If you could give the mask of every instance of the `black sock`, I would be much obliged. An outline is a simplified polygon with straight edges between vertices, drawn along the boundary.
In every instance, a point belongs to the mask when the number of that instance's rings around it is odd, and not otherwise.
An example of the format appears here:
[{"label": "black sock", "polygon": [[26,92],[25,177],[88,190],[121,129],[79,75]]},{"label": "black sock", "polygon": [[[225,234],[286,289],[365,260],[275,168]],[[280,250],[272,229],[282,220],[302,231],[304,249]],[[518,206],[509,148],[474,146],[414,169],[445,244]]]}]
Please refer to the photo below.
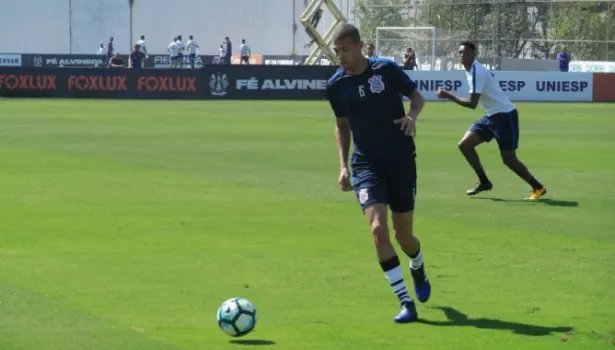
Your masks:
[{"label": "black sock", "polygon": [[486,175],[486,174],[483,168],[480,168],[475,170],[480,182],[481,183],[485,184],[490,182]]},{"label": "black sock", "polygon": [[532,176],[529,182],[529,183],[534,190],[541,189],[543,188],[543,185],[537,180]]}]

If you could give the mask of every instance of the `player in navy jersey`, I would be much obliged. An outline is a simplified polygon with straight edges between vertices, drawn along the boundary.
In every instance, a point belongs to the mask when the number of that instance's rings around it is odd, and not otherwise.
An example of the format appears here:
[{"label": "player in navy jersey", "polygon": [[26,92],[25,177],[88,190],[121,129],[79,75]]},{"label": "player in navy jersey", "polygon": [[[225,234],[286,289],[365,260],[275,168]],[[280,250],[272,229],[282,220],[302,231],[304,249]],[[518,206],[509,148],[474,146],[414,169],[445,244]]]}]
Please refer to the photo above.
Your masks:
[{"label": "player in navy jersey", "polygon": [[[416,154],[414,138],[416,130],[415,123],[424,105],[424,100],[415,83],[393,61],[376,58],[366,59],[362,54],[363,45],[358,28],[345,23],[334,36],[334,49],[342,67],[329,79],[326,90],[328,99],[336,118],[336,139],[338,147],[340,166],[339,184],[342,191],[354,191],[370,226],[378,258],[386,278],[401,304],[401,310],[393,320],[398,323],[414,322],[418,317],[415,303],[408,293],[403,277],[403,272],[398,255],[390,240],[388,222],[388,209],[392,217],[392,226],[396,239],[403,251],[410,259],[410,270],[414,283],[417,300],[427,303],[431,292],[431,286],[425,271],[420,244],[413,231],[413,213],[415,205],[417,170],[415,160]],[[402,95],[409,97],[411,104],[409,112],[405,113]],[[348,165],[351,137],[354,145],[351,159],[352,177]]]}]

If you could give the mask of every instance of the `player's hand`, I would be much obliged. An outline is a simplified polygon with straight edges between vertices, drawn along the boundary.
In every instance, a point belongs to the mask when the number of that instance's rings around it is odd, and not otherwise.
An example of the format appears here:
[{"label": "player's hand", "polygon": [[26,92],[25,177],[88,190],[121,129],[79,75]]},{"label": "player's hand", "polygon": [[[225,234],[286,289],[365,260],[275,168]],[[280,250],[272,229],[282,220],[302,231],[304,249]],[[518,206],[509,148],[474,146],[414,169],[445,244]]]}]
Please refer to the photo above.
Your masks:
[{"label": "player's hand", "polygon": [[446,89],[438,88],[436,92],[436,96],[440,98],[445,99],[449,98],[451,95],[449,91],[445,90]]},{"label": "player's hand", "polygon": [[416,135],[416,122],[417,116],[411,113],[410,114],[404,117],[394,120],[394,123],[400,125],[401,130],[405,135],[415,137]]},{"label": "player's hand", "polygon": [[340,170],[340,173],[338,182],[342,191],[347,192],[352,190],[352,187],[350,179],[350,174],[348,168],[344,168]]}]

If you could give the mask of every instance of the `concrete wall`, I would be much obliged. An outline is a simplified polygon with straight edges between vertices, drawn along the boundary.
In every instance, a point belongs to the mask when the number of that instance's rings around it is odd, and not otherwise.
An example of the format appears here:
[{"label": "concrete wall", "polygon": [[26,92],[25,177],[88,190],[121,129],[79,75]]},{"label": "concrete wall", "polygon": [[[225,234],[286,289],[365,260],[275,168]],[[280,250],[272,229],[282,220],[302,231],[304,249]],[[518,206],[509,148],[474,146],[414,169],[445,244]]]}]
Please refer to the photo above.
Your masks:
[{"label": "concrete wall", "polygon": [[[110,36],[114,36],[117,50],[125,53],[141,34],[146,36],[149,53],[166,53],[166,47],[175,35],[182,34],[185,38],[193,33],[201,48],[200,54],[215,54],[223,38],[228,35],[234,43],[235,53],[242,38],[246,38],[254,54],[287,54],[294,48],[298,54],[308,54],[309,50],[302,47],[310,41],[298,19],[309,1],[301,0],[134,0],[132,34],[128,0],[0,0],[0,32],[7,35],[0,36],[0,52],[33,53],[95,53],[101,42],[106,44]],[[334,0],[341,11],[352,20],[355,0]],[[319,27],[322,33],[332,22],[331,16],[326,12]],[[298,26],[296,32],[292,31],[294,20]]]},{"label": "concrete wall", "polygon": [[501,70],[506,71],[538,71],[542,72],[549,71],[558,71],[558,62],[555,60],[527,59],[513,59],[501,58]]}]

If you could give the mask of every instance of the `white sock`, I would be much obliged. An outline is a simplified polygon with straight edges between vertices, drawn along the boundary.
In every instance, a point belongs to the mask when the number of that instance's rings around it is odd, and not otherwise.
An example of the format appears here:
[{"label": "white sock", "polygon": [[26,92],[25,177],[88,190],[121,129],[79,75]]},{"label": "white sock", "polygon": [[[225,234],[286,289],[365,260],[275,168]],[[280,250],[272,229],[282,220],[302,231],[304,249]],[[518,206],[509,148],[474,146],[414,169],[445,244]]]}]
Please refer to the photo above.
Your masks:
[{"label": "white sock", "polygon": [[402,276],[402,270],[400,265],[392,269],[385,272],[385,276],[389,283],[394,293],[398,298],[400,302],[412,302],[412,298],[409,296],[408,291]]},{"label": "white sock", "polygon": [[414,270],[416,270],[420,268],[423,264],[423,260],[422,253],[421,249],[419,247],[418,253],[415,258],[410,258],[410,268]]}]

